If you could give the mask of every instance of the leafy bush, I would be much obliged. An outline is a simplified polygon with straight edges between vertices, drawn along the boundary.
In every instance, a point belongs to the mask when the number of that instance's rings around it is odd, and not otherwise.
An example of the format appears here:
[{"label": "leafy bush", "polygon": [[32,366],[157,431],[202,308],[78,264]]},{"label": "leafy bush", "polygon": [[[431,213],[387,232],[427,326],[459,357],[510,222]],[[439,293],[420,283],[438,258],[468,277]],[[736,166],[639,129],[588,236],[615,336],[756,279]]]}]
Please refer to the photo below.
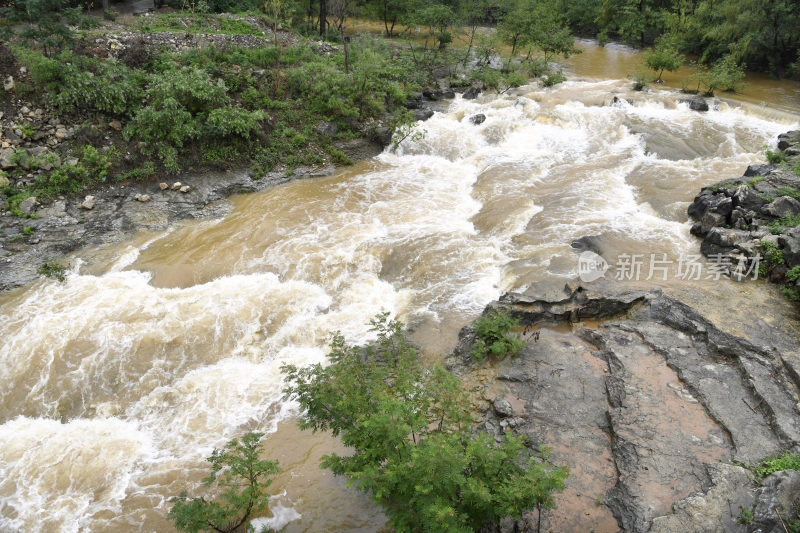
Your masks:
[{"label": "leafy bush", "polygon": [[776,244],[768,241],[761,241],[760,244],[762,256],[762,260],[759,266],[759,276],[765,277],[777,266],[785,264],[782,251],[778,248]]},{"label": "leafy bush", "polygon": [[124,133],[125,138],[129,139],[136,138],[142,142],[142,152],[149,155],[157,155],[161,160],[168,171],[177,172],[180,167],[177,160],[178,150],[183,147],[186,142],[199,136],[201,130],[191,114],[173,98],[168,98],[162,102],[160,107],[148,106],[140,110],[126,126]]},{"label": "leafy bush", "polygon": [[508,516],[520,516],[524,510],[553,507],[552,492],[563,489],[567,470],[550,464],[543,453],[533,451],[522,438],[507,435],[498,443],[488,434],[472,434],[470,404],[455,377],[438,365],[427,369],[422,363],[419,352],[408,344],[399,322],[390,321],[384,313],[371,322],[378,338],[372,345],[364,347],[349,346],[340,335],[334,336],[327,366],[319,364],[304,368],[289,365],[282,368],[286,376],[285,398],[298,400],[302,411],[299,423],[303,429],[329,430],[354,452],[346,455],[331,454],[323,457],[322,465],[337,475],[343,475],[383,507],[392,526],[398,531],[437,531],[470,532]]},{"label": "leafy bush", "polygon": [[497,359],[502,359],[508,355],[517,356],[524,346],[524,342],[508,334],[515,328],[519,327],[519,321],[511,316],[508,311],[497,311],[493,310],[479,318],[474,325],[474,330],[477,338],[471,354],[474,360],[481,360],[488,356]]},{"label": "leafy bush", "polygon": [[54,261],[47,259],[43,263],[36,272],[39,274],[49,278],[54,278],[61,282],[65,281],[65,276],[66,268],[62,265]]},{"label": "leafy bush", "polygon": [[206,126],[207,134],[213,136],[225,137],[235,135],[242,137],[246,139],[250,137],[251,133],[259,128],[260,122],[266,119],[267,115],[261,111],[249,111],[242,109],[229,106],[210,110],[206,119]]},{"label": "leafy bush", "polygon": [[774,152],[770,150],[766,150],[765,154],[767,159],[768,163],[776,165],[786,162],[787,158],[785,154],[782,151]]},{"label": "leafy bush", "polygon": [[262,433],[251,432],[244,435],[240,440],[234,439],[229,442],[221,449],[215,449],[208,459],[212,466],[212,473],[202,481],[207,488],[215,485],[220,492],[216,501],[209,501],[202,497],[189,499],[185,492],[169,501],[174,504],[168,515],[178,530],[193,533],[204,531],[231,533],[242,527],[250,516],[268,509],[269,495],[266,491],[272,481],[271,477],[280,472],[277,461],[260,460]]},{"label": "leafy bush", "polygon": [[567,79],[562,70],[560,70],[554,73],[551,73],[545,76],[542,81],[545,87],[550,87],[563,82]]}]

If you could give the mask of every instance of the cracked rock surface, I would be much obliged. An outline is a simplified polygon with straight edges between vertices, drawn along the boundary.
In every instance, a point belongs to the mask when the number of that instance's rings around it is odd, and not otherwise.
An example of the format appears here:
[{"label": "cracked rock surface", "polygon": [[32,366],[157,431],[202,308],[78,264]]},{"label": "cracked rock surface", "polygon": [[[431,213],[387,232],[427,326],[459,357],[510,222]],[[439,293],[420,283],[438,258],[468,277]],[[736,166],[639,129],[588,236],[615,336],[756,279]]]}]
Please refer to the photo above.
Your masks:
[{"label": "cracked rock surface", "polygon": [[[753,464],[784,450],[800,450],[800,425],[796,341],[776,329],[750,341],[725,333],[690,307],[657,291],[634,290],[613,282],[601,281],[589,284],[570,283],[564,287],[540,285],[521,293],[508,293],[486,309],[508,309],[525,328],[521,335],[527,343],[519,356],[495,362],[471,363],[469,354],[475,337],[469,326],[462,330],[458,347],[446,362],[472,388],[481,429],[497,434],[512,431],[527,435],[534,445],[547,445],[555,463],[568,465],[572,471],[565,491],[556,497],[557,508],[543,513],[541,531],[620,531],[642,532],[771,531],[780,525],[775,508],[787,519],[798,496],[794,472],[779,473],[782,477],[756,490],[749,472],[731,462]],[[756,511],[756,521],[748,526],[737,523],[740,506]],[[535,512],[525,520],[537,522]],[[521,521],[511,529],[524,530]],[[500,415],[495,407],[503,399]]]}]

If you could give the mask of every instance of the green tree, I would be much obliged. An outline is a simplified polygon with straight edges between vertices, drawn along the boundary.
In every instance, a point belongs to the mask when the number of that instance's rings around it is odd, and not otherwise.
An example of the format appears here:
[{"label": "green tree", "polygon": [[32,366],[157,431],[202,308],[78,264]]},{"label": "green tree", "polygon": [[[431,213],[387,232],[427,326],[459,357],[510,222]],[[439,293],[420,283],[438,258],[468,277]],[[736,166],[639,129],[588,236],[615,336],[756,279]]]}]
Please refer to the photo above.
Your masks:
[{"label": "green tree", "polygon": [[202,481],[206,487],[216,486],[217,491],[221,491],[214,502],[201,497],[189,499],[185,493],[170,500],[174,504],[167,517],[175,523],[176,529],[190,533],[209,531],[224,533],[230,533],[240,530],[250,517],[267,509],[270,495],[266,492],[272,481],[272,477],[280,471],[277,461],[260,460],[262,433],[251,432],[244,435],[240,440],[234,439],[229,442],[221,449],[215,449],[207,460],[212,464],[212,473]]},{"label": "green tree", "polygon": [[552,492],[562,489],[567,470],[550,464],[541,452],[530,449],[523,438],[506,435],[498,445],[491,436],[472,433],[470,405],[456,378],[439,366],[426,367],[422,364],[419,352],[407,343],[401,323],[389,320],[386,313],[371,321],[378,340],[367,347],[349,346],[339,334],[334,337],[328,366],[318,364],[302,369],[291,365],[283,367],[287,382],[285,398],[298,400],[302,411],[299,423],[303,429],[329,430],[353,450],[352,455],[329,454],[323,458],[322,465],[337,475],[344,475],[384,508],[393,527],[398,531],[476,531],[485,523],[495,523],[505,516],[520,516],[523,511],[553,506]]},{"label": "green tree", "polygon": [[666,39],[663,39],[658,41],[655,47],[646,54],[645,61],[645,65],[650,69],[657,73],[656,83],[663,83],[662,77],[664,70],[672,72],[678,69],[683,63],[685,58],[678,50],[674,44]]}]

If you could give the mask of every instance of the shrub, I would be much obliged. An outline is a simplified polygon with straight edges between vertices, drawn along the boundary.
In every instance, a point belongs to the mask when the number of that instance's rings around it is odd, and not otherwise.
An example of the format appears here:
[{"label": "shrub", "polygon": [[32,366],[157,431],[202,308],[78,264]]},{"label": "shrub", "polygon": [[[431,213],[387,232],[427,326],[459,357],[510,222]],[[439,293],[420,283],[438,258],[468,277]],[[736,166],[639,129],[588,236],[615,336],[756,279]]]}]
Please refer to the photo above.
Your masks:
[{"label": "shrub", "polygon": [[744,525],[752,525],[754,518],[753,512],[750,508],[746,508],[740,505],[740,512],[737,518],[737,523]]},{"label": "shrub", "polygon": [[547,74],[543,79],[543,83],[546,87],[550,87],[563,82],[567,79],[562,70],[559,70],[558,72]]},{"label": "shrub", "polygon": [[519,321],[511,316],[508,311],[497,311],[493,310],[479,318],[474,325],[474,329],[476,336],[476,341],[471,354],[474,360],[481,360],[488,356],[497,359],[504,359],[507,355],[516,356],[524,346],[524,342],[519,339],[509,336],[510,331],[519,326]]},{"label": "shrub", "polygon": [[61,282],[65,281],[65,272],[66,270],[64,266],[54,261],[47,259],[43,263],[36,272],[39,274],[49,278],[54,278]]},{"label": "shrub", "polygon": [[265,113],[261,111],[248,111],[240,108],[230,107],[223,107],[210,110],[206,119],[206,126],[207,134],[213,136],[225,137],[235,135],[242,137],[246,139],[250,137],[251,133],[259,128],[260,122],[267,118]]},{"label": "shrub", "polygon": [[767,150],[765,153],[768,163],[775,165],[781,164],[786,162],[787,158],[785,154],[782,151],[774,152],[770,150]]},{"label": "shrub", "polygon": [[390,321],[386,313],[371,321],[378,340],[368,347],[349,346],[340,335],[334,335],[328,365],[317,364],[302,369],[289,364],[282,369],[286,376],[285,399],[297,399],[302,410],[300,424],[303,429],[329,430],[353,451],[345,455],[331,454],[323,457],[322,465],[337,475],[345,475],[384,508],[391,524],[398,531],[476,531],[507,516],[520,516],[523,511],[553,507],[552,492],[563,489],[567,469],[549,464],[544,453],[532,450],[522,438],[507,435],[497,443],[491,435],[472,433],[470,404],[457,379],[440,366],[424,367],[419,352],[408,344],[399,322]]},{"label": "shrub", "polygon": [[277,461],[260,460],[262,433],[251,432],[244,435],[240,440],[234,439],[229,442],[221,449],[215,449],[207,461],[211,463],[212,473],[202,481],[207,488],[215,485],[220,494],[215,501],[209,501],[202,497],[188,499],[185,492],[169,501],[174,504],[167,517],[175,523],[176,530],[193,533],[204,531],[215,531],[225,533],[231,533],[242,527],[251,515],[268,509],[269,495],[266,491],[272,481],[271,477],[280,471]]},{"label": "shrub", "polygon": [[183,147],[186,142],[199,136],[201,130],[194,118],[178,101],[172,98],[168,98],[161,102],[160,107],[148,106],[140,110],[126,126],[123,133],[126,139],[136,138],[142,142],[142,152],[149,155],[157,155],[168,171],[177,172],[180,167],[177,159],[178,149]]},{"label": "shrub", "polygon": [[773,268],[784,264],[783,252],[778,248],[776,244],[768,241],[761,241],[760,244],[762,255],[763,256],[759,267],[759,276],[766,277]]}]

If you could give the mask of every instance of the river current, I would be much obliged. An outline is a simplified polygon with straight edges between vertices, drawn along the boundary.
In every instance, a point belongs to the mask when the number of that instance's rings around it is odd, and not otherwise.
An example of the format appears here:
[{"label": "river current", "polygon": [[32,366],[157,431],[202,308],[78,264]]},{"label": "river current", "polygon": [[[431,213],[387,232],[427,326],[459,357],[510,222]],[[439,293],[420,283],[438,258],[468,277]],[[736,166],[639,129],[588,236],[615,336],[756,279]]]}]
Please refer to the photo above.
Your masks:
[{"label": "river current", "polygon": [[[281,400],[280,365],[323,362],[330,334],[340,330],[352,343],[369,340],[368,320],[383,310],[411,325],[414,338],[431,358],[453,348],[458,330],[501,294],[538,281],[575,278],[579,257],[569,243],[584,236],[600,236],[604,257],[612,263],[623,253],[655,254],[673,261],[698,252],[698,241],[691,236],[685,208],[702,186],[742,174],[747,165],[764,160],[763,149],[796,123],[790,84],[774,106],[719,100],[707,114],[691,111],[675,89],[634,93],[625,79],[599,80],[574,76],[552,89],[530,86],[469,101],[459,97],[418,127],[423,136],[328,177],[295,181],[264,192],[232,198],[235,210],[223,219],[193,221],[110,248],[79,252],[64,284],[44,279],[0,298],[0,531],[50,532],[107,531],[167,531],[168,497],[198,488],[211,450],[249,430],[264,431],[269,456],[280,460],[284,471],[274,482],[273,518],[263,522],[290,531],[376,531],[385,518],[367,499],[317,467],[319,455],[342,448],[328,436],[299,432],[292,421],[296,407]],[[476,126],[469,119],[480,112],[487,120]]]}]

